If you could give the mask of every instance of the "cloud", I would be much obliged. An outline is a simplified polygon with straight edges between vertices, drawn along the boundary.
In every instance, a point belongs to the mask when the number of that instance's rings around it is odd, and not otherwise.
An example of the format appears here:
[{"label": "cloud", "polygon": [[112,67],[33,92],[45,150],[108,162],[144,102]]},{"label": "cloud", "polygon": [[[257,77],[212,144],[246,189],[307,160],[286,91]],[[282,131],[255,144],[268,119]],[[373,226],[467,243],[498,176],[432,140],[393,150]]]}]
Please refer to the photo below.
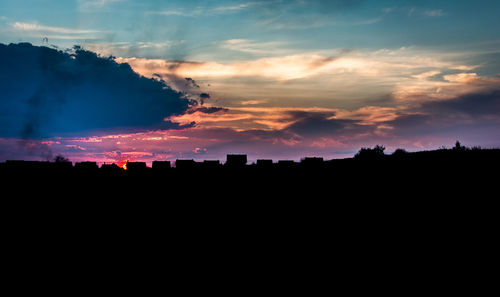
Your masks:
[{"label": "cloud", "polygon": [[179,125],[163,121],[165,117],[183,113],[190,107],[191,101],[185,98],[183,94],[173,90],[162,81],[141,76],[133,71],[128,64],[120,64],[109,58],[101,57],[92,52],[83,50],[77,47],[73,52],[65,52],[45,47],[32,46],[30,43],[4,45],[0,43],[0,137],[17,137],[28,138],[47,137],[53,135],[83,133],[90,131],[142,130],[156,128],[178,128]]},{"label": "cloud", "polygon": [[[457,139],[468,145],[498,146],[500,119],[500,85],[490,82],[488,89],[455,97],[444,101],[434,101],[430,100],[405,106],[391,107],[367,106],[353,110],[320,108],[237,107],[231,108],[209,107],[193,108],[179,116],[170,116],[170,120],[184,121],[186,125],[196,120],[197,125],[180,130],[158,130],[87,137],[61,137],[49,139],[43,142],[56,152],[62,153],[73,160],[94,160],[102,162],[133,160],[151,161],[155,160],[183,158],[208,159],[222,159],[226,153],[236,152],[249,154],[250,159],[264,158],[283,159],[299,159],[305,156],[321,156],[327,158],[351,157],[359,148],[379,144],[385,145],[389,151],[402,146],[409,150],[438,148],[443,145],[452,145]],[[0,139],[0,156],[12,156],[8,149],[11,145],[8,140]],[[243,126],[253,121],[253,126]],[[266,127],[258,126],[259,122]],[[37,143],[31,143],[34,148]]]},{"label": "cloud", "polygon": [[411,84],[407,83],[402,83],[397,85],[393,93],[394,98],[400,102],[420,102],[452,100],[469,94],[479,93],[497,88],[500,83],[500,78],[494,77],[493,78],[480,76],[476,73],[468,72],[463,72],[452,74],[442,75],[442,79],[433,80],[428,78],[435,76],[430,72],[417,75],[419,81]]},{"label": "cloud", "polygon": [[147,14],[154,15],[173,16],[177,16],[190,17],[199,16],[203,14],[203,10],[201,10],[200,8],[188,11],[175,10],[155,11],[150,11],[146,12]]},{"label": "cloud", "polygon": [[267,100],[244,100],[239,103],[244,106],[249,105],[256,105],[263,104],[267,102]]},{"label": "cloud", "polygon": [[420,80],[425,80],[437,75],[441,74],[441,71],[439,70],[430,70],[432,71],[428,71],[421,73],[413,75],[412,77],[417,79]]},{"label": "cloud", "polygon": [[170,9],[158,11],[147,11],[146,14],[153,14],[167,16],[195,17],[202,16],[217,16],[240,13],[252,9],[252,13],[258,17],[261,15],[265,16],[274,15],[283,15],[289,13],[296,17],[305,11],[310,12],[314,12],[322,14],[329,14],[336,13],[357,8],[361,6],[364,0],[333,0],[323,1],[319,0],[297,1],[270,0],[268,1],[252,1],[230,4],[226,4],[218,6],[196,6],[189,9]]},{"label": "cloud", "polygon": [[[473,73],[481,74],[481,68],[466,58],[471,53],[460,53],[437,51],[415,47],[403,47],[398,49],[354,50],[335,49],[297,54],[290,54],[268,57],[256,57],[229,62],[223,62],[215,60],[197,61],[180,61],[157,59],[125,58],[117,58],[117,61],[129,63],[135,71],[149,77],[159,74],[167,80],[169,76],[195,78],[210,93],[217,105],[229,107],[240,106],[241,101],[266,102],[266,106],[305,106],[324,106],[348,109],[355,109],[368,105],[380,105],[391,106],[413,101],[451,98],[456,96],[462,90],[470,91],[471,85],[466,86],[457,80],[473,79]],[[472,73],[462,77],[454,76],[459,73]]]},{"label": "cloud", "polygon": [[98,10],[101,11],[106,7],[112,4],[117,3],[124,2],[127,0],[78,0],[78,9],[82,12],[94,12]]},{"label": "cloud", "polygon": [[118,58],[117,61],[131,64],[137,71],[146,75],[151,75],[157,73],[175,74],[186,77],[213,77],[260,76],[282,80],[295,79],[310,76],[322,70],[336,61],[336,57],[311,54],[313,55],[304,54],[300,55],[292,55],[281,57],[262,58],[258,60],[229,63],[225,64],[216,62],[202,62],[198,63],[178,61],[171,61],[156,59]]},{"label": "cloud", "polygon": [[381,21],[384,15],[382,10],[378,16],[374,16],[366,17],[361,14],[353,17],[350,12],[362,9],[366,1],[362,0],[330,0],[326,1],[320,0],[302,0],[300,1],[281,1],[276,3],[265,9],[261,9],[257,15],[258,21],[256,22],[260,30],[301,30],[329,26],[356,26],[373,24]]},{"label": "cloud", "polygon": [[221,6],[213,8],[212,11],[218,13],[229,13],[238,11],[258,6],[262,6],[271,4],[275,3],[279,3],[283,1],[255,1],[225,6]]},{"label": "cloud", "polygon": [[232,39],[224,41],[217,43],[221,48],[245,53],[254,54],[266,55],[273,54],[282,54],[290,51],[281,48],[283,44],[282,42],[271,41],[269,42],[257,42],[253,40],[243,39]]},{"label": "cloud", "polygon": [[360,128],[366,128],[360,125],[356,120],[340,119],[336,119],[332,113],[312,112],[297,111],[291,113],[294,123],[288,126],[285,130],[290,132],[295,133],[304,137],[313,138],[321,136],[330,136],[330,137],[343,135],[347,133],[359,133]]},{"label": "cloud", "polygon": [[181,40],[176,41],[170,40],[171,41],[153,42],[145,42],[141,41],[131,42],[119,41],[121,42],[85,42],[85,49],[96,52],[102,55],[110,55],[124,57],[147,57],[152,58],[161,56],[177,47],[182,47],[185,41]]},{"label": "cloud", "polygon": [[208,16],[225,15],[239,12],[247,9],[266,6],[275,3],[281,3],[283,0],[277,0],[273,1],[254,1],[236,4],[211,7],[204,7],[198,6],[190,10],[184,10],[172,9],[160,11],[147,11],[146,14],[153,14],[167,16],[181,16],[183,17]]},{"label": "cloud", "polygon": [[[369,51],[347,51],[340,49],[318,52],[295,54],[283,49],[287,54],[269,57],[261,57],[225,63],[214,61],[197,62],[187,61],[173,61],[158,59],[120,58],[116,61],[129,63],[135,70],[144,75],[150,76],[154,73],[165,74],[175,74],[185,77],[192,77],[196,79],[212,79],[238,77],[262,77],[268,79],[285,80],[312,78],[319,79],[318,75],[322,75],[322,80],[334,76],[335,80],[326,81],[324,85],[339,82],[335,87],[337,89],[361,80],[363,85],[374,81],[376,85],[380,85],[401,83],[405,86],[416,83],[420,85],[422,81],[427,80],[441,73],[459,70],[471,70],[478,66],[465,64],[456,53],[431,52],[413,48],[400,48],[394,50],[384,49]],[[258,53],[277,54],[271,50],[271,46],[263,42],[256,42],[244,39],[232,39],[220,43],[220,46],[234,50]]]},{"label": "cloud", "polygon": [[482,143],[491,143],[499,146],[498,142],[500,130],[500,79],[488,79],[490,80],[469,82],[473,86],[464,85],[466,91],[457,92],[452,96],[445,99],[428,98],[425,93],[420,94],[420,100],[414,102],[405,109],[400,109],[396,112],[397,116],[382,123],[394,129],[390,133],[391,137],[414,138],[439,137],[444,138],[449,137],[459,139],[475,139],[481,134],[481,139],[478,144]]},{"label": "cloud", "polygon": [[436,17],[440,17],[448,15],[448,13],[442,9],[424,9],[413,7],[412,7],[408,9],[408,16],[411,17],[415,16],[435,18]]},{"label": "cloud", "polygon": [[440,9],[436,9],[432,10],[425,10],[423,13],[424,16],[433,17],[435,17],[446,16],[447,14],[444,10]]},{"label": "cloud", "polygon": [[465,115],[475,119],[485,118],[498,121],[500,124],[500,84],[498,84],[495,89],[489,90],[484,90],[480,92],[471,93],[459,95],[458,97],[443,101],[432,101],[422,104],[421,109],[437,115],[441,117],[444,115],[452,116],[456,117],[461,115]]},{"label": "cloud", "polygon": [[475,80],[479,78],[478,77],[477,73],[457,73],[459,74],[454,74],[444,75],[443,78],[445,80],[454,83],[467,83]]},{"label": "cloud", "polygon": [[342,27],[351,26],[359,26],[375,24],[381,21],[383,17],[349,19],[341,20],[332,18],[328,15],[325,15],[317,17],[313,17],[301,15],[282,15],[274,16],[274,15],[261,21],[258,24],[261,30],[302,30],[322,27],[331,26],[338,26]]},{"label": "cloud", "polygon": [[[16,45],[19,51],[37,50],[15,58],[3,59],[0,77],[5,79],[0,88],[5,98],[0,105],[0,136],[25,137],[54,136],[40,145],[31,140],[26,145],[38,149],[51,148],[68,156],[103,160],[132,158],[148,160],[195,156],[193,151],[204,152],[204,158],[217,158],[229,152],[255,153],[262,157],[297,158],[311,153],[330,157],[333,153],[355,151],[361,147],[379,143],[388,146],[430,148],[446,144],[447,137],[463,140],[472,140],[479,134],[484,141],[498,135],[500,109],[498,101],[500,78],[484,77],[479,69],[464,62],[462,54],[422,51],[414,48],[388,49],[373,51],[328,51],[224,63],[216,62],[197,62],[123,58],[111,59],[99,57],[87,51],[59,52],[51,49]],[[341,107],[339,94],[346,96],[352,105]],[[120,62],[130,62],[136,71],[151,78],[142,77]],[[203,105],[194,105],[187,98],[199,100],[210,99]],[[325,91],[324,99],[316,101],[318,90]],[[272,86],[280,96],[277,100],[267,86]],[[358,94],[364,92],[368,95],[355,104]],[[91,123],[76,124],[82,119],[92,119]],[[169,106],[159,97],[172,99]],[[12,46],[1,46],[2,58],[5,50]],[[8,97],[17,89],[15,99]],[[382,90],[385,97],[375,98]],[[177,92],[167,86],[176,85]],[[74,135],[85,136],[77,141]],[[481,144],[470,141],[468,145]],[[382,85],[388,89],[378,89]]]},{"label": "cloud", "polygon": [[237,123],[245,120],[249,120],[253,118],[252,114],[228,112],[229,110],[225,108],[213,107],[201,107],[199,108],[194,108],[183,114],[170,116],[165,118],[166,121],[176,123],[182,126],[188,126],[194,123],[197,125],[205,127],[224,127],[236,129],[245,128],[240,124]]},{"label": "cloud", "polygon": [[335,12],[349,10],[356,9],[365,4],[365,0],[308,0],[303,2],[305,5],[323,12]]},{"label": "cloud", "polygon": [[333,108],[301,107],[255,107],[242,106],[238,107],[230,107],[226,108],[216,107],[195,108],[179,116],[174,116],[167,118],[170,121],[185,125],[195,121],[198,126],[207,127],[230,127],[239,131],[248,130],[277,131],[277,130],[286,131],[306,137],[327,132],[332,136],[338,132],[341,124],[344,125],[345,131],[350,133],[358,129],[369,127],[383,126],[384,123],[395,119],[403,112],[407,114],[413,111],[407,111],[407,107],[386,107],[368,106],[353,110],[349,110]]},{"label": "cloud", "polygon": [[10,29],[18,35],[23,35],[23,36],[40,38],[45,37],[52,39],[71,39],[75,40],[80,39],[98,39],[98,35],[101,35],[106,32],[96,30],[84,29],[70,28],[47,26],[39,24],[35,22],[15,22],[10,24]]},{"label": "cloud", "polygon": [[40,25],[36,23],[15,22],[11,24],[12,28],[23,31],[35,31],[48,32],[68,34],[82,34],[95,33],[100,31],[92,30],[71,29],[59,27],[53,27]]},{"label": "cloud", "polygon": [[204,113],[207,114],[211,114],[216,112],[225,111],[227,112],[228,110],[227,108],[217,107],[198,107],[200,108],[195,108],[186,112],[188,114],[192,114],[198,112]]},{"label": "cloud", "polygon": [[[471,84],[478,84],[472,88],[468,88],[469,92],[442,100],[427,98],[425,93],[421,94],[423,100],[394,106],[366,106],[352,110],[334,108],[264,107],[241,106],[228,108],[222,113],[215,112],[208,115],[198,111],[177,117],[171,117],[170,120],[186,124],[192,121],[198,123],[197,127],[207,129],[230,129],[239,133],[247,132],[255,136],[258,130],[258,135],[266,139],[274,137],[287,148],[292,147],[300,147],[305,151],[315,148],[327,150],[328,147],[350,149],[369,144],[384,143],[394,148],[403,146],[409,148],[436,148],[446,143],[457,139],[466,140],[473,144],[479,144],[483,141],[499,145],[497,138],[500,125],[500,84],[498,80],[491,79],[484,81],[484,79]],[[481,135],[481,139],[476,141],[477,135]]]}]

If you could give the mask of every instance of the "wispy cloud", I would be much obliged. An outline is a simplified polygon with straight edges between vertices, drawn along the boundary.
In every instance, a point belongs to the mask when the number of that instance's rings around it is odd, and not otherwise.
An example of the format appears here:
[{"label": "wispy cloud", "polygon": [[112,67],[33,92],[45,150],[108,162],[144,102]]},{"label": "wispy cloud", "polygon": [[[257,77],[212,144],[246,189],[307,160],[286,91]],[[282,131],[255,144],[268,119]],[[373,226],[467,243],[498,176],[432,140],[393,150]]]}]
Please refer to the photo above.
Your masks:
[{"label": "wispy cloud", "polygon": [[78,9],[83,12],[89,12],[97,10],[95,9],[99,9],[101,10],[105,7],[111,4],[123,2],[127,1],[125,0],[78,0]]},{"label": "wispy cloud", "polygon": [[444,10],[440,9],[436,9],[432,10],[425,10],[423,13],[423,15],[430,17],[435,17],[446,16],[447,14]]},{"label": "wispy cloud", "polygon": [[217,44],[222,48],[236,51],[253,54],[276,54],[280,53],[283,54],[286,52],[290,53],[290,50],[282,48],[286,43],[276,41],[262,42],[257,42],[253,40],[245,39],[229,39],[231,40],[222,41]]},{"label": "wispy cloud", "polygon": [[89,50],[94,51],[102,55],[111,56],[129,57],[133,56],[135,57],[148,55],[149,56],[156,56],[174,47],[179,46],[185,43],[185,40],[173,41],[167,40],[169,41],[157,42],[145,42],[141,41],[135,42],[124,41],[108,42],[90,42],[85,44],[85,48]]},{"label": "wispy cloud", "polygon": [[258,76],[271,78],[280,80],[295,79],[310,76],[322,70],[331,65],[337,59],[333,57],[319,55],[292,55],[281,57],[263,58],[252,61],[237,62],[224,64],[215,62],[194,63],[184,62],[175,62],[162,60],[142,59],[123,59],[121,58],[117,61],[130,63],[134,68],[135,66],[140,73],[152,75],[151,71],[161,73],[164,71],[172,71],[186,77],[232,77],[236,76],[245,77]]},{"label": "wispy cloud", "polygon": [[11,28],[15,30],[33,32],[46,32],[64,34],[84,35],[85,34],[98,33],[102,31],[94,30],[77,29],[71,28],[57,27],[47,26],[41,25],[37,23],[15,22],[11,24]]},{"label": "wispy cloud", "polygon": [[188,10],[184,11],[180,10],[175,10],[155,11],[148,11],[145,13],[154,15],[173,16],[179,16],[188,17],[199,16],[203,14],[204,12],[201,8],[197,8],[193,10]]},{"label": "wispy cloud", "polygon": [[224,13],[229,12],[233,12],[253,7],[267,5],[278,2],[282,2],[280,1],[255,1],[251,2],[241,3],[240,4],[224,6],[216,7],[212,9],[212,11],[217,12]]},{"label": "wispy cloud", "polygon": [[182,115],[168,117],[167,120],[184,125],[194,122],[204,127],[230,127],[249,130],[256,129],[271,131],[284,129],[311,115],[319,115],[326,120],[351,121],[355,122],[359,125],[368,126],[394,120],[398,117],[398,113],[405,111],[406,107],[386,107],[368,106],[353,110],[348,110],[335,108],[303,107],[262,107],[245,106],[241,107],[232,107],[221,112],[210,113],[196,112],[187,113]]},{"label": "wispy cloud", "polygon": [[411,16],[430,17],[440,17],[448,15],[447,12],[442,9],[423,9],[415,7],[411,7],[408,11],[408,16],[413,17]]},{"label": "wispy cloud", "polygon": [[[225,107],[260,106],[311,106],[356,109],[369,105],[394,106],[422,100],[446,100],[455,96],[462,90],[471,91],[475,87],[469,84],[459,83],[458,80],[472,79],[472,73],[480,74],[479,66],[465,62],[466,53],[451,53],[414,47],[395,49],[385,49],[370,51],[347,51],[335,50],[259,58],[228,62],[209,61],[201,62],[171,61],[159,59],[120,58],[116,61],[129,63],[135,71],[150,78],[158,73],[168,81],[168,77],[191,77],[200,83],[212,97],[212,103]],[[459,73],[471,73],[453,76]]]},{"label": "wispy cloud", "polygon": [[273,3],[281,2],[281,0],[277,0],[275,1],[255,1],[243,3],[232,5],[212,7],[206,7],[198,6],[193,9],[187,10],[180,10],[176,9],[160,11],[148,11],[145,13],[152,14],[168,16],[176,16],[191,17],[203,15],[217,15],[226,14],[237,13],[243,10],[248,9],[255,7],[264,6],[269,5]]},{"label": "wispy cloud", "polygon": [[256,105],[263,104],[267,102],[267,100],[244,100],[239,103],[244,106],[252,105]]},{"label": "wispy cloud", "polygon": [[[458,62],[448,61],[453,57],[451,54],[424,52],[414,49],[402,48],[394,50],[385,49],[374,51],[354,51],[347,53],[342,53],[338,51],[327,53],[304,53],[254,59],[229,63],[221,63],[213,61],[207,62],[178,62],[156,59],[120,59],[121,62],[128,62],[140,73],[147,75],[154,73],[174,72],[182,76],[198,78],[262,77],[280,80],[301,79],[323,74],[332,75],[338,80],[344,77],[352,82],[356,75],[360,80],[390,78],[392,82],[400,81],[403,75],[405,82],[429,78],[445,70],[471,70],[475,67]],[[246,40],[238,39],[227,41],[224,45],[230,48],[246,51],[255,52],[265,51],[265,48],[248,46],[255,44]]]},{"label": "wispy cloud", "polygon": [[383,8],[382,11],[383,12],[387,14],[391,13],[392,12],[397,8],[393,7],[385,7],[387,8]]},{"label": "wispy cloud", "polygon": [[97,40],[102,38],[107,32],[98,30],[91,29],[69,28],[43,25],[36,22],[15,22],[8,24],[8,29],[4,30],[15,35],[14,36],[40,39],[44,38],[60,40],[72,40],[76,41],[83,40]]},{"label": "wispy cloud", "polygon": [[324,27],[329,26],[337,26],[342,27],[355,26],[370,25],[382,21],[382,17],[352,19],[348,20],[335,19],[328,16],[306,17],[299,15],[280,14],[276,15],[272,15],[256,24],[261,28],[267,30],[300,30]]}]

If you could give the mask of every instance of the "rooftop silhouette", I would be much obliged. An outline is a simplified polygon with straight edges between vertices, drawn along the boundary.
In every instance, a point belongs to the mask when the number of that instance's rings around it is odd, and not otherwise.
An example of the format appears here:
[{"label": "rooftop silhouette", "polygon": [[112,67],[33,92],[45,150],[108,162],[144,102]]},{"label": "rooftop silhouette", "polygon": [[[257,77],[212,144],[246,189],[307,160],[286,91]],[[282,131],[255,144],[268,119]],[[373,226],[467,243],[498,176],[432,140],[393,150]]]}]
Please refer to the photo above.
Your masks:
[{"label": "rooftop silhouette", "polygon": [[3,175],[18,172],[27,173],[59,173],[94,174],[98,172],[102,174],[129,175],[152,174],[169,172],[173,173],[177,172],[216,171],[220,172],[231,171],[261,172],[286,171],[320,171],[324,173],[337,173],[341,171],[347,172],[356,168],[370,168],[380,170],[390,168],[400,170],[417,172],[425,169],[421,167],[446,169],[458,167],[490,168],[500,163],[500,149],[467,148],[458,142],[453,148],[449,149],[444,148],[430,151],[408,152],[403,149],[397,149],[393,154],[384,154],[385,147],[377,145],[373,148],[362,148],[352,158],[325,160],[320,157],[305,157],[299,162],[291,160],[283,160],[259,159],[254,163],[249,164],[246,154],[228,154],[226,162],[222,163],[217,160],[206,160],[199,162],[192,159],[177,159],[173,168],[170,161],[153,161],[151,168],[144,162],[128,162],[122,168],[115,164],[103,164],[99,167],[96,162],[76,162],[74,165],[66,159],[61,157],[52,162],[46,161],[36,161],[8,160],[0,163],[0,171]]}]

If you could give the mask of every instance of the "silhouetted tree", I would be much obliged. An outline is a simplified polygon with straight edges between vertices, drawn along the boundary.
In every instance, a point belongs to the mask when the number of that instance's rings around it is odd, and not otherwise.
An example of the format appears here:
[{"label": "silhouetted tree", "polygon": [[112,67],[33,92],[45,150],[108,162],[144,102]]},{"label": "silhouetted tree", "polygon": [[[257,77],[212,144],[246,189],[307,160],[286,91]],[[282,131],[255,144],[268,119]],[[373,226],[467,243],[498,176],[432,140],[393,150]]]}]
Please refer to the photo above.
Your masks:
[{"label": "silhouetted tree", "polygon": [[402,156],[408,153],[407,152],[405,149],[399,148],[395,150],[392,155],[395,156]]},{"label": "silhouetted tree", "polygon": [[68,159],[61,155],[57,155],[54,159],[54,162],[58,163],[63,162],[69,162],[69,159]]},{"label": "silhouetted tree", "polygon": [[455,151],[464,151],[468,149],[466,147],[461,145],[459,141],[457,140],[454,148],[452,149]]},{"label": "silhouetted tree", "polygon": [[374,160],[383,158],[385,155],[384,153],[385,147],[380,145],[377,145],[373,148],[361,148],[360,150],[355,156],[356,159],[365,160]]}]

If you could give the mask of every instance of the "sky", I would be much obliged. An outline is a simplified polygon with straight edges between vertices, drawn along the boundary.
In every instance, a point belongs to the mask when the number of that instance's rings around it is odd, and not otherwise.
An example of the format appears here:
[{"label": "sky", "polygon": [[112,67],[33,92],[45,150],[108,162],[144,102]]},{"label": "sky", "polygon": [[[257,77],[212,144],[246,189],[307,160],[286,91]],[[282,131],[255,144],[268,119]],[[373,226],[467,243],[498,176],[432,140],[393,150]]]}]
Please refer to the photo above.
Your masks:
[{"label": "sky", "polygon": [[500,0],[461,1],[364,0],[174,1],[136,0],[0,0],[0,161],[15,159],[48,159],[60,154],[73,161],[120,162],[186,159],[205,160],[225,160],[225,154],[244,153],[252,160],[267,158],[277,160],[319,156],[327,159],[351,157],[362,147],[385,145],[387,153],[399,148],[414,151],[450,147],[458,140],[466,146],[500,147]]}]

